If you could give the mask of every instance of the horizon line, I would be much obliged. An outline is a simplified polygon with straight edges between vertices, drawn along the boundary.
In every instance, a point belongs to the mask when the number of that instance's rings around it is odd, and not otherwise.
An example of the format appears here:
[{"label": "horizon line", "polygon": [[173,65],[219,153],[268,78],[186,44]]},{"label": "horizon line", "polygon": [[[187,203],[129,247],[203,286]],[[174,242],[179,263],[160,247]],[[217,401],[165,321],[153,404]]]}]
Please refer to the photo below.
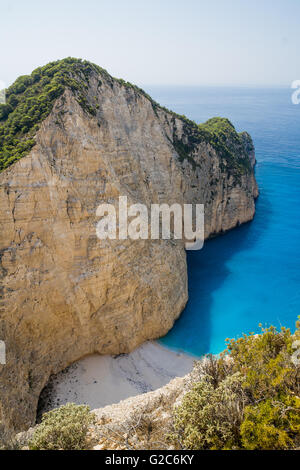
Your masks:
[{"label": "horizon line", "polygon": [[268,89],[273,88],[291,89],[291,85],[294,80],[291,80],[290,84],[181,84],[183,83],[177,84],[173,84],[161,83],[163,84],[155,83],[145,83],[137,82],[136,85],[142,88],[145,87],[167,87],[198,88],[202,88],[200,87],[207,88],[253,88]]}]

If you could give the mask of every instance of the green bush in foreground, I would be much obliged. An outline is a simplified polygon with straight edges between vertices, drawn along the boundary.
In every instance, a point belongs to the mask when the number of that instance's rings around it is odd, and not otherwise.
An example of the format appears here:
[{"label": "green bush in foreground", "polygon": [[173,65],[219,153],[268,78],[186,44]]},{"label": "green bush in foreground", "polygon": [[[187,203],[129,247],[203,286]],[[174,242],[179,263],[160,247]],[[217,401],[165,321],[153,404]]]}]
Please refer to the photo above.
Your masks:
[{"label": "green bush in foreground", "polygon": [[251,450],[292,449],[300,447],[300,366],[297,361],[292,361],[293,345],[300,337],[299,321],[297,323],[297,329],[294,335],[286,327],[278,331],[273,327],[263,329],[260,335],[250,334],[236,340],[228,340],[227,350],[219,357],[211,357],[199,363],[195,368],[197,376],[193,381],[191,388],[185,396],[180,406],[174,410],[174,440],[184,448],[193,450],[204,449],[247,449]]},{"label": "green bush in foreground", "polygon": [[291,396],[281,397],[281,400],[275,401],[268,399],[254,406],[250,406],[245,409],[245,418],[241,426],[241,434],[243,447],[250,450],[273,450],[294,448],[297,440],[299,440],[300,432],[300,398]]},{"label": "green bush in foreground", "polygon": [[243,377],[239,373],[227,376],[215,389],[208,376],[205,376],[203,380],[195,384],[190,392],[186,394],[181,405],[176,412],[174,425],[180,435],[180,441],[184,448],[195,450],[200,449],[213,449],[236,448],[240,447],[240,426],[241,422],[240,403],[240,399],[243,394],[241,385]]},{"label": "green bush in foreground", "polygon": [[88,447],[88,441],[87,439],[89,426],[94,422],[94,416],[90,411],[90,407],[83,405],[76,405],[72,403],[68,404],[59,408],[43,414],[42,423],[37,428],[29,444],[30,450],[81,450]]}]

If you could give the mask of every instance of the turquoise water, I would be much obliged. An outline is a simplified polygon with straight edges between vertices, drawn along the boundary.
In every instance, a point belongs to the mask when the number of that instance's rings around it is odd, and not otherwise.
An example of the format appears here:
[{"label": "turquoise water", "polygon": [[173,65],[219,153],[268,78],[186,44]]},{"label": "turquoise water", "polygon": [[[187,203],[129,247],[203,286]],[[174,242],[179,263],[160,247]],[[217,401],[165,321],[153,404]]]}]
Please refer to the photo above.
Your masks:
[{"label": "turquoise water", "polygon": [[254,221],[206,243],[202,251],[188,253],[189,303],[172,330],[160,342],[170,348],[187,352],[197,356],[207,353],[218,353],[225,348],[225,339],[239,336],[243,333],[259,331],[258,324],[294,327],[297,317],[300,313],[300,118],[300,106],[291,104],[291,90],[287,89],[174,88],[168,89],[151,87],[147,90],[160,103],[200,123],[215,115],[228,117],[239,131],[246,130],[253,136],[257,157],[256,176],[260,190],[260,196],[257,202],[257,211]]}]

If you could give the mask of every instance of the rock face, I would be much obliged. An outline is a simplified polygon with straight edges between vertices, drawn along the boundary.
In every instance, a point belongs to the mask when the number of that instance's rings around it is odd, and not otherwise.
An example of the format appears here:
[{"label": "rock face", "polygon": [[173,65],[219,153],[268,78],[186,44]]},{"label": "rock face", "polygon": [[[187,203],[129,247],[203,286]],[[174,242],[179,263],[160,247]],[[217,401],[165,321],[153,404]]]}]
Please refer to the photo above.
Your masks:
[{"label": "rock face", "polygon": [[[87,97],[97,110],[92,117],[79,104],[71,90],[67,89],[55,103],[51,113],[42,124],[36,136],[36,144],[27,156],[18,161],[0,174],[0,295],[0,338],[6,342],[7,364],[0,366],[0,420],[5,427],[20,430],[33,425],[40,392],[51,374],[56,373],[80,358],[91,353],[116,354],[128,352],[146,340],[165,335],[181,312],[187,301],[187,273],[185,249],[182,241],[154,240],[99,240],[96,235],[96,207],[103,202],[117,203],[119,196],[127,196],[129,204],[140,202],[148,206],[152,203],[205,203],[205,237],[234,228],[238,224],[251,220],[254,216],[257,187],[252,169],[238,174],[231,171],[215,148],[204,140],[195,137],[195,129],[189,122],[153,104],[143,93],[105,76],[100,79],[94,71],[88,82]],[[254,160],[253,144],[250,137],[244,133],[241,159]]]}]

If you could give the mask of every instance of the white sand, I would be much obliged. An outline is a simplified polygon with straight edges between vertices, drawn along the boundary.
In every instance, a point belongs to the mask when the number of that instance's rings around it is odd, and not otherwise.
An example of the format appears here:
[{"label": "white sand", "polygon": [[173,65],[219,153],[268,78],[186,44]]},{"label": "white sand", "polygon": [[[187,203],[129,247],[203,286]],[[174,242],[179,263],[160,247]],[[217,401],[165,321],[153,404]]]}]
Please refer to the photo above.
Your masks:
[{"label": "white sand", "polygon": [[64,371],[52,377],[42,396],[44,403],[41,407],[40,413],[69,402],[80,404],[87,404],[93,409],[116,403],[129,397],[155,390],[166,384],[175,377],[185,376],[192,369],[194,358],[184,354],[171,351],[154,342],[147,342],[131,353],[112,357],[110,356],[91,355],[75,363]]}]

